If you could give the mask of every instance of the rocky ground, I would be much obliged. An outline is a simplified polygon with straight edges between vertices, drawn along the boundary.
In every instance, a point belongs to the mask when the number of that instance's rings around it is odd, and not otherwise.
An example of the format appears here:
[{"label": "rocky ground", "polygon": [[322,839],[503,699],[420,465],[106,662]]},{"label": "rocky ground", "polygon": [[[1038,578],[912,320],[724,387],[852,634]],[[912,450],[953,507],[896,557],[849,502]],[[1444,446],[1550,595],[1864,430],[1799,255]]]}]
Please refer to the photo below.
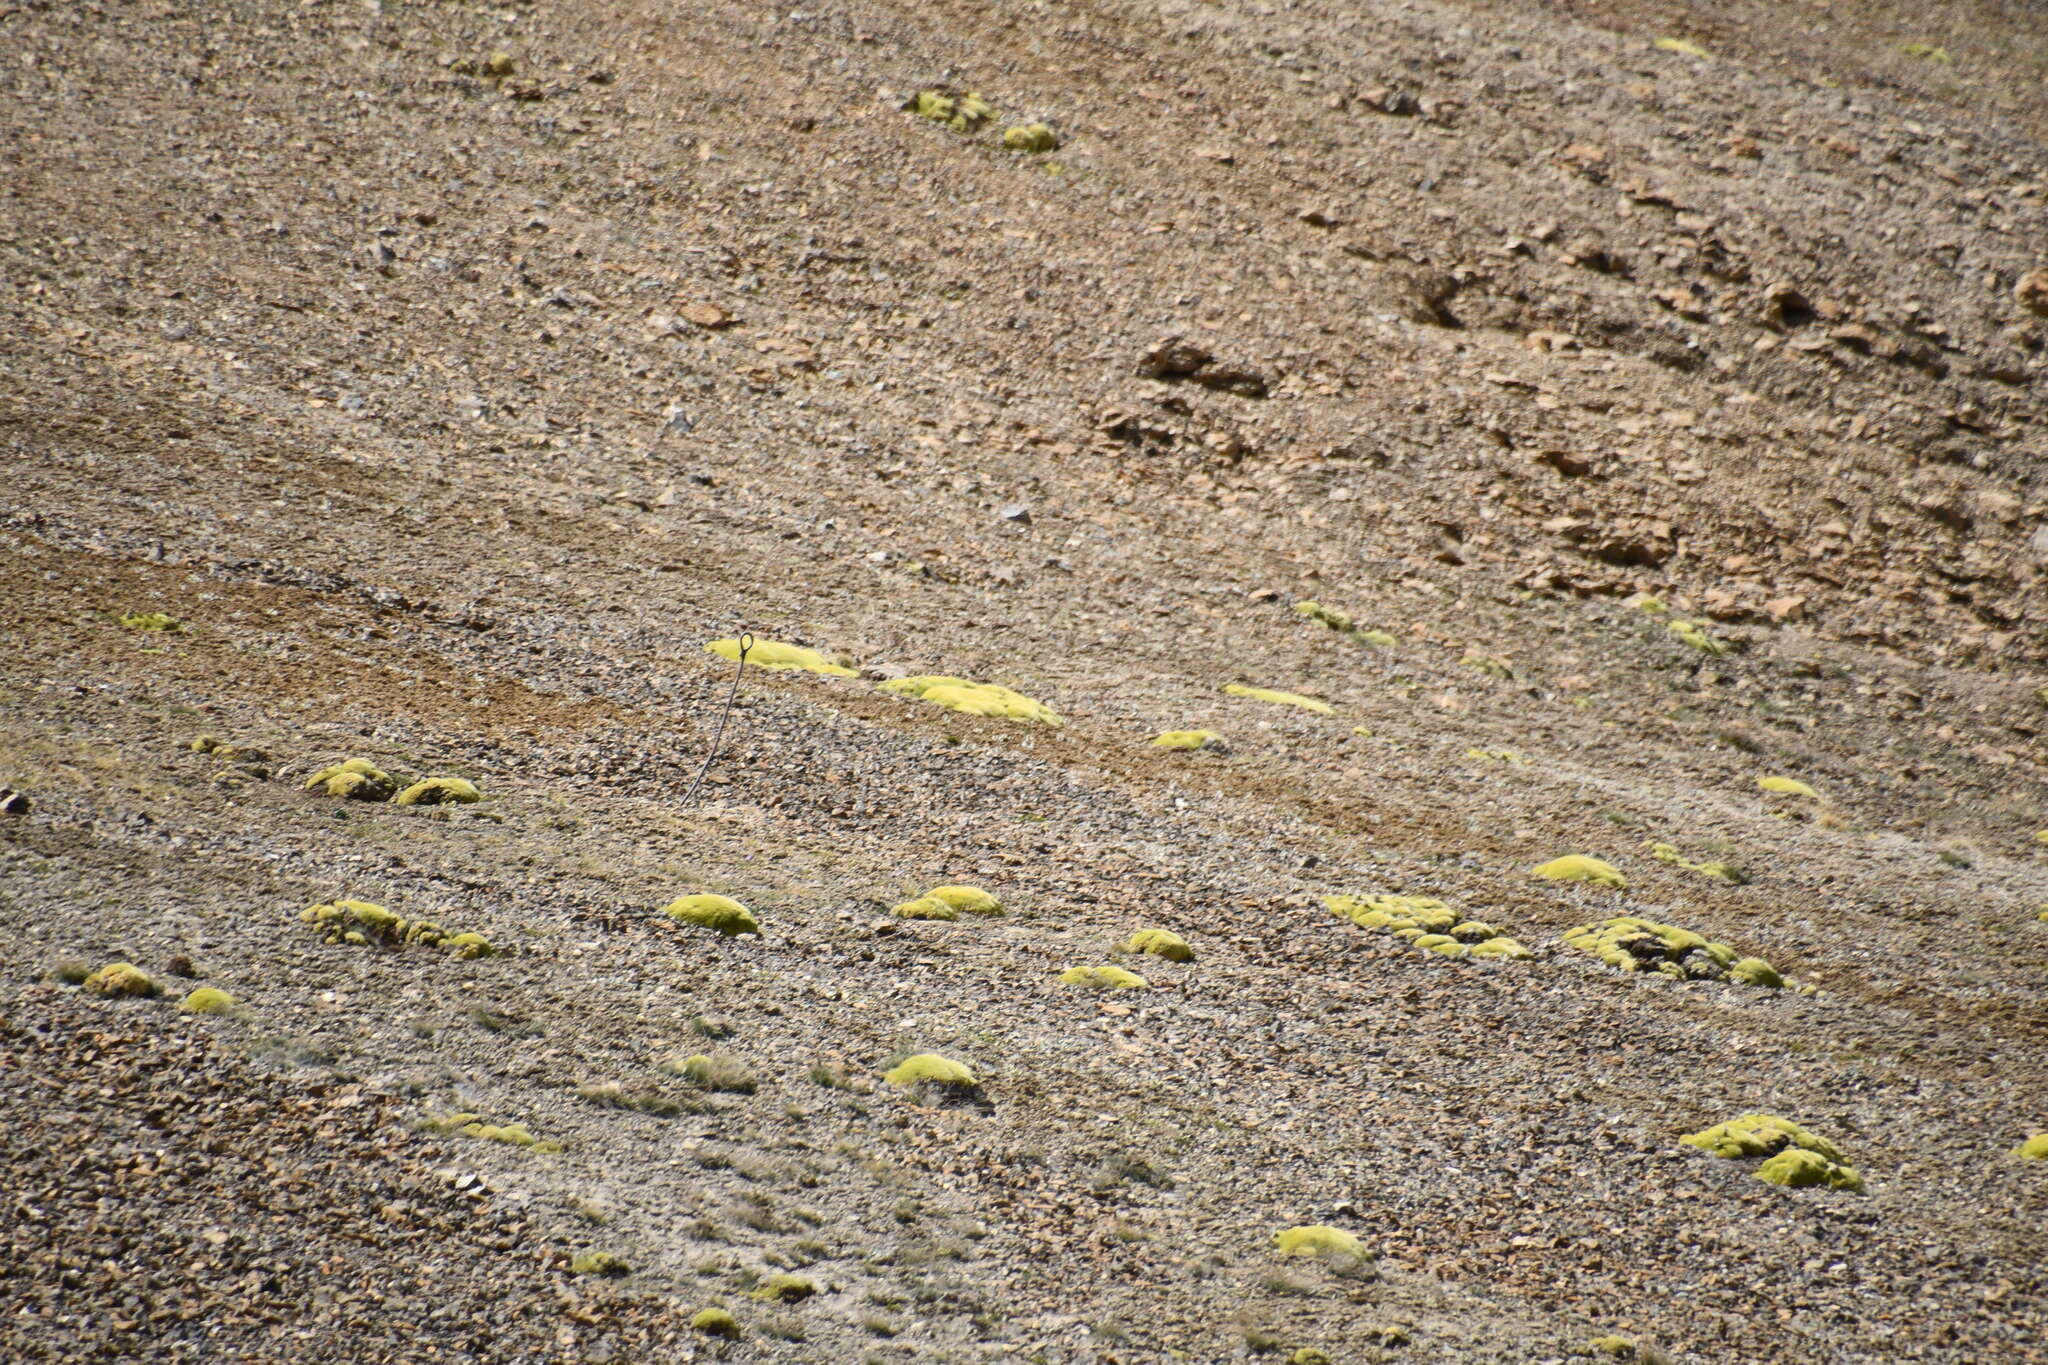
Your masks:
[{"label": "rocky ground", "polygon": [[[2029,5],[1295,4],[339,4],[3,7],[0,670],[0,1190],[7,1202],[0,1343],[20,1359],[1281,1361],[2048,1360],[2048,1166],[2014,1150],[2048,1125],[2048,635],[2048,98],[2048,39]],[[1612,969],[1562,935],[1628,913],[1774,963],[1783,988]],[[1677,1139],[1747,1113],[1782,1114],[1834,1143],[1864,1189],[1781,1188]],[[1431,896],[1527,945],[1526,961],[1440,956],[1323,908],[1338,894]],[[744,632],[843,658],[855,677],[748,669],[705,788],[690,801],[733,671],[703,644]],[[492,943],[474,958],[429,941],[334,942],[300,912],[349,898]],[[1006,685],[1053,708],[1060,727],[956,713],[878,685],[931,673]],[[306,780],[352,757],[399,778],[464,777],[485,799],[433,806],[344,799]],[[890,912],[940,882],[985,887],[1006,913],[926,922]],[[659,913],[699,892],[745,901],[762,932],[729,939]],[[971,1067],[971,1094],[900,1088],[883,1073],[927,1051]],[[1627,887],[1536,880],[1529,869],[1567,853],[1604,858]],[[1365,1254],[1282,1257],[1276,1231],[1334,1226]],[[1108,963],[1143,973],[1147,990],[1091,992],[1059,974]],[[158,994],[108,997],[85,974],[114,961],[141,967]],[[1119,952],[1142,927],[1183,934],[1190,963]],[[1224,692],[1232,684],[1306,694],[1331,714]],[[1152,736],[1201,728],[1224,747],[1167,751]],[[1006,150],[1005,131],[1044,123],[1056,147]],[[234,997],[218,1016],[178,1008],[200,986]]]}]

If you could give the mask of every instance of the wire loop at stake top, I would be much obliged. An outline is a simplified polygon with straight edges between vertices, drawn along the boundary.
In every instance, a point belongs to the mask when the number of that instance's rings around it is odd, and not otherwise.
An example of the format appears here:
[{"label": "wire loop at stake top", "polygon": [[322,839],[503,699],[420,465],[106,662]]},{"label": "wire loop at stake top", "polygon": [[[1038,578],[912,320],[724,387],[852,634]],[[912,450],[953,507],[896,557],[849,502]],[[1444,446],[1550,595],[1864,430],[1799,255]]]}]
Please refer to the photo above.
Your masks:
[{"label": "wire loop at stake top", "polygon": [[734,702],[747,655],[754,645],[754,637],[749,633],[743,633],[739,639],[735,671],[710,749],[685,799],[686,806],[692,803],[720,749],[726,724]]}]

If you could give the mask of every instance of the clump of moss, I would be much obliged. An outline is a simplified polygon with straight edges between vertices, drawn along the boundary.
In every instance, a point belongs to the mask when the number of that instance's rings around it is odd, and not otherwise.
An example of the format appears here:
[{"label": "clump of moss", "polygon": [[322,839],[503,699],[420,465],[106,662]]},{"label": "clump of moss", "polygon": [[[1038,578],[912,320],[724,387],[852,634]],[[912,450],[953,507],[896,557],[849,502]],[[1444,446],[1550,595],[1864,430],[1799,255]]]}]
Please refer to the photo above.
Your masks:
[{"label": "clump of moss", "polygon": [[93,970],[89,963],[78,959],[62,959],[52,968],[49,974],[51,978],[62,984],[70,986],[81,986],[93,975]]},{"label": "clump of moss", "polygon": [[1323,625],[1333,631],[1346,634],[1355,628],[1354,620],[1349,614],[1338,609],[1326,607],[1313,600],[1305,600],[1296,604],[1294,609],[1297,614]]},{"label": "clump of moss", "polygon": [[758,1081],[748,1066],[740,1059],[721,1053],[714,1055],[696,1054],[663,1064],[661,1068],[704,1090],[740,1094],[754,1094],[758,1087]]},{"label": "clump of moss", "polygon": [[[815,650],[781,642],[757,639],[747,651],[746,660],[747,665],[773,670],[796,670],[837,677],[858,677],[856,670]],[[721,639],[708,642],[704,647],[707,652],[730,661],[739,660],[741,642],[737,639]]]},{"label": "clump of moss", "polygon": [[1466,758],[1484,761],[1497,762],[1516,767],[1526,766],[1527,760],[1520,752],[1512,748],[1494,747],[1476,747],[1468,749],[1465,753]]},{"label": "clump of moss", "polygon": [[1285,691],[1247,686],[1239,684],[1228,684],[1223,689],[1225,694],[1302,708],[1321,715],[1334,715],[1334,708],[1329,703],[1313,698]]},{"label": "clump of moss", "polygon": [[1089,967],[1079,966],[1068,968],[1059,975],[1061,983],[1100,990],[1137,990],[1149,988],[1149,983],[1142,975],[1111,965]]},{"label": "clump of moss", "polygon": [[257,747],[232,744],[213,735],[199,735],[186,746],[191,752],[211,755],[225,762],[242,763],[266,763],[271,755]]},{"label": "clump of moss", "polygon": [[979,888],[959,885],[942,885],[926,891],[923,898],[936,900],[960,912],[983,916],[997,916],[1003,913],[1002,905],[995,896]]},{"label": "clump of moss", "polygon": [[1681,1137],[1680,1141],[1725,1159],[1771,1157],[1790,1146],[1816,1153],[1832,1161],[1840,1161],[1841,1153],[1830,1141],[1792,1121],[1769,1115],[1752,1113]]},{"label": "clump of moss", "polygon": [[300,913],[301,920],[315,927],[329,944],[401,946],[407,944],[444,947],[463,959],[488,956],[493,950],[488,941],[476,933],[448,934],[438,923],[427,920],[409,921],[386,908],[369,902],[345,899],[330,903],[312,905]]},{"label": "clump of moss", "polygon": [[1617,869],[1602,860],[1585,855],[1574,854],[1557,858],[1532,869],[1531,875],[1548,880],[1569,880],[1609,887],[1617,890],[1626,889],[1626,879]]},{"label": "clump of moss", "polygon": [[1337,895],[1324,897],[1322,902],[1331,912],[1363,928],[1378,930],[1408,941],[1413,946],[1445,957],[1514,960],[1525,960],[1534,956],[1528,949],[1484,922],[1463,920],[1447,903],[1432,897],[1385,895]]},{"label": "clump of moss", "polygon": [[911,920],[956,922],[960,914],[954,907],[934,897],[926,896],[899,904],[892,909],[894,917]]},{"label": "clump of moss", "polygon": [[86,977],[81,984],[87,992],[109,998],[138,998],[156,996],[159,988],[147,973],[129,963],[115,962],[103,966]]},{"label": "clump of moss", "polygon": [[481,801],[483,797],[479,789],[469,780],[457,777],[434,777],[424,779],[409,786],[392,798],[392,804],[400,806],[428,806],[444,804],[469,804]]},{"label": "clump of moss", "polygon": [[1695,932],[1633,916],[1621,916],[1571,929],[1562,938],[1566,944],[1595,955],[1610,966],[1622,971],[1656,971],[1677,979],[1734,980],[1745,984],[1783,986],[1782,978],[1762,959],[1742,958],[1728,945],[1710,942]]},{"label": "clump of moss", "polygon": [[740,1326],[734,1316],[724,1308],[706,1307],[691,1317],[690,1324],[694,1330],[705,1335],[736,1340],[741,1334]]},{"label": "clump of moss", "polygon": [[186,629],[181,621],[162,612],[142,612],[122,615],[118,622],[125,628],[142,631],[175,633],[182,632]]},{"label": "clump of moss", "polygon": [[797,1303],[817,1293],[817,1286],[807,1278],[787,1273],[772,1275],[752,1291],[752,1297],[765,1301],[781,1303]]},{"label": "clump of moss", "polygon": [[1060,137],[1050,126],[1041,121],[1008,127],[1003,133],[1003,144],[1007,149],[1033,154],[1043,154],[1057,149],[1060,145]]},{"label": "clump of moss", "polygon": [[971,1070],[963,1064],[933,1053],[909,1056],[885,1073],[883,1079],[891,1085],[906,1089],[929,1087],[945,1091],[968,1092],[978,1087],[979,1082]]},{"label": "clump of moss", "polygon": [[1274,1234],[1273,1245],[1282,1257],[1314,1258],[1334,1271],[1349,1278],[1369,1277],[1375,1257],[1356,1236],[1341,1229],[1324,1225],[1303,1225],[1281,1229]]},{"label": "clump of moss", "polygon": [[975,133],[996,117],[994,106],[977,93],[958,94],[944,89],[935,88],[918,91],[903,107],[921,118],[942,124],[958,132]]},{"label": "clump of moss", "polygon": [[894,680],[883,684],[880,690],[896,695],[912,696],[960,713],[1056,726],[1064,725],[1063,718],[1041,702],[1005,687],[943,675],[924,675]]},{"label": "clump of moss", "polygon": [[235,1011],[237,1003],[234,996],[227,991],[212,987],[200,987],[190,992],[180,1003],[178,1007],[181,1012],[209,1015],[230,1015]]},{"label": "clump of moss", "polygon": [[1776,989],[1784,986],[1783,978],[1771,964],[1760,958],[1748,957],[1739,959],[1727,968],[1729,978],[1741,983]]},{"label": "clump of moss", "polygon": [[1182,730],[1165,732],[1157,736],[1150,742],[1153,747],[1185,751],[1209,749],[1221,749],[1225,747],[1224,737],[1217,732],[1206,730]]},{"label": "clump of moss", "polygon": [[1763,791],[1817,800],[1820,796],[1813,787],[1799,780],[1782,776],[1764,776],[1756,779],[1757,787]]},{"label": "clump of moss", "polygon": [[478,1139],[513,1146],[543,1154],[554,1154],[563,1151],[561,1143],[535,1137],[522,1123],[496,1124],[489,1122],[482,1114],[462,1112],[428,1118],[420,1125],[429,1131],[443,1134],[456,1133]]},{"label": "clump of moss", "polygon": [[1587,1349],[1596,1354],[1624,1360],[1633,1360],[1636,1354],[1636,1344],[1631,1339],[1615,1334],[1611,1334],[1590,1340],[1587,1345]]},{"label": "clump of moss", "polygon": [[748,908],[736,900],[715,894],[697,894],[680,897],[664,907],[662,913],[676,922],[714,930],[728,936],[760,933],[758,921]]},{"label": "clump of moss", "polygon": [[1122,946],[1123,952],[1148,954],[1179,963],[1190,962],[1194,956],[1193,950],[1183,937],[1169,930],[1153,928],[1140,930],[1131,935]]},{"label": "clump of moss", "polygon": [[572,1258],[570,1268],[572,1274],[618,1277],[630,1274],[631,1264],[624,1257],[608,1251],[593,1250],[577,1253]]},{"label": "clump of moss", "polygon": [[1288,1358],[1288,1365],[1332,1365],[1332,1358],[1325,1352],[1317,1348],[1303,1347],[1295,1350]]},{"label": "clump of moss", "polygon": [[2013,1150],[2013,1154],[2021,1159],[2048,1161],[2048,1131],[2029,1137]]},{"label": "clump of moss", "polygon": [[1668,843],[1652,841],[1646,845],[1655,859],[1682,869],[1695,872],[1732,884],[1746,884],[1750,879],[1748,874],[1733,865],[1717,860],[1698,862],[1688,861],[1677,847]]},{"label": "clump of moss", "polygon": [[1865,1184],[1856,1170],[1812,1151],[1801,1148],[1788,1148],[1762,1163],[1755,1173],[1758,1178],[1772,1184],[1796,1188],[1822,1186],[1826,1188],[1861,1193]]},{"label": "clump of moss", "polygon": [[303,785],[305,790],[323,792],[328,796],[345,799],[380,802],[388,800],[398,791],[399,783],[367,760],[358,758],[345,760],[316,772]]},{"label": "clump of moss", "polygon": [[1710,635],[1698,623],[1681,618],[1672,620],[1667,627],[1668,631],[1682,642],[1700,652],[1712,655],[1723,655],[1731,649],[1727,642]]}]

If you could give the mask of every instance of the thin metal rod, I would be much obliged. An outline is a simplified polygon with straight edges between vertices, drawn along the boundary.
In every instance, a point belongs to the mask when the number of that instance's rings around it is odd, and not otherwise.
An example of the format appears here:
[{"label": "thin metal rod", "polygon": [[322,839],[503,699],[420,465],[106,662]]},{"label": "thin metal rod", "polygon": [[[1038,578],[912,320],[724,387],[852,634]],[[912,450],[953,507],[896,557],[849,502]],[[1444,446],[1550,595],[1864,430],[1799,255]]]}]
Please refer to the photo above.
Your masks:
[{"label": "thin metal rod", "polygon": [[749,632],[740,636],[736,668],[710,749],[684,801],[686,806],[692,803],[721,747],[727,720],[735,700],[740,678],[744,670],[746,657],[754,645],[754,638]]}]

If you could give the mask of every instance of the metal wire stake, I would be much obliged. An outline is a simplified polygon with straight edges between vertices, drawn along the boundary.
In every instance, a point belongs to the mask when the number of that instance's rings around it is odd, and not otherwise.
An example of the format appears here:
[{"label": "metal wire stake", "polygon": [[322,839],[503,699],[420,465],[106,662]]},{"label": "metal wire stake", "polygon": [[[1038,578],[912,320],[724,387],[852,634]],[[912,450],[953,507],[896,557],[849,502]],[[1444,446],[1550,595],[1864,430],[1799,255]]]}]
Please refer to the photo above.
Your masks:
[{"label": "metal wire stake", "polygon": [[754,646],[754,637],[749,633],[743,633],[739,640],[735,672],[711,747],[684,801],[686,806],[692,803],[721,747],[727,720],[735,700],[740,678],[744,670],[746,656]]}]

